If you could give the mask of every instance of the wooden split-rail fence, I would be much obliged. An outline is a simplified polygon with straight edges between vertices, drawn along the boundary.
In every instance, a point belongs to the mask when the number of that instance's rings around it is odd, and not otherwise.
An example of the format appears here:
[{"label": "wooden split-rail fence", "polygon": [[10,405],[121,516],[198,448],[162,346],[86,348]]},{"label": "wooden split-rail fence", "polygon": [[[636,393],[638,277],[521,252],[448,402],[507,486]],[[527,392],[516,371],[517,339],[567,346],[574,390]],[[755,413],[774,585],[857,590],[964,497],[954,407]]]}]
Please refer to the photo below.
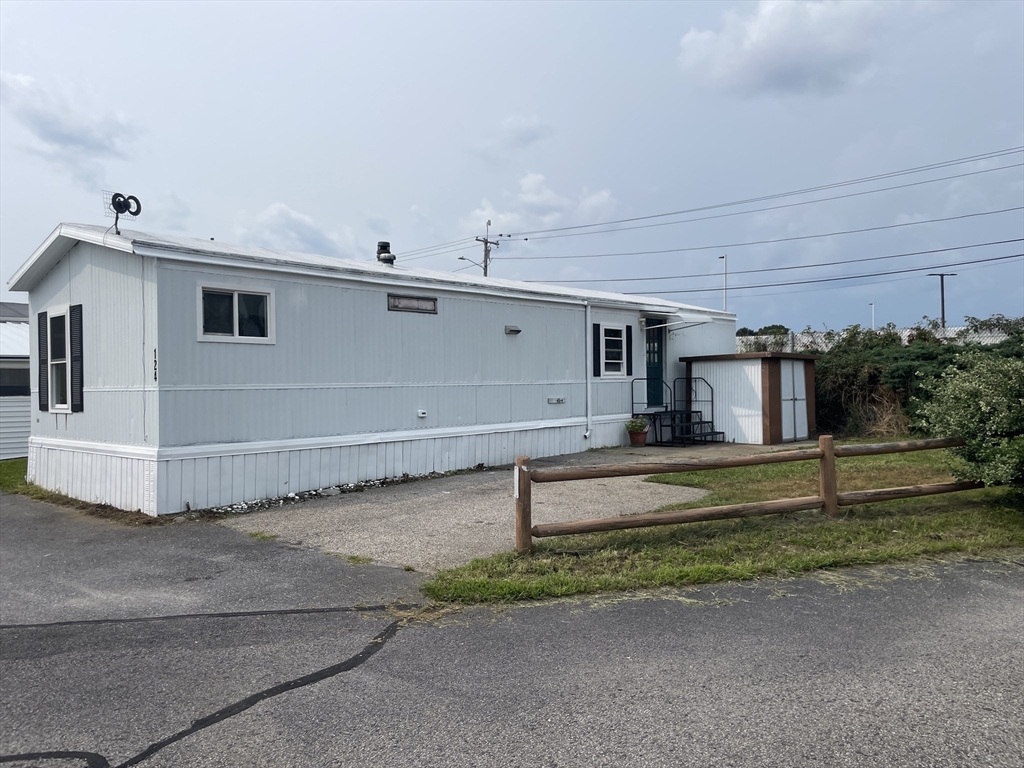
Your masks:
[{"label": "wooden split-rail fence", "polygon": [[[568,469],[531,469],[529,457],[517,457],[514,472],[514,487],[516,526],[516,549],[521,552],[530,552],[534,538],[774,514],[797,511],[822,509],[830,516],[837,517],[839,508],[853,505],[976,489],[984,485],[976,482],[952,482],[838,493],[836,475],[836,458],[875,455],[949,448],[963,445],[963,441],[955,438],[928,439],[890,443],[835,446],[831,434],[819,437],[819,448],[796,450],[739,457],[692,459],[661,463],[642,463]],[[684,472],[770,464],[808,460],[819,460],[819,495],[813,496],[676,511],[532,525],[532,484],[538,483]]]}]

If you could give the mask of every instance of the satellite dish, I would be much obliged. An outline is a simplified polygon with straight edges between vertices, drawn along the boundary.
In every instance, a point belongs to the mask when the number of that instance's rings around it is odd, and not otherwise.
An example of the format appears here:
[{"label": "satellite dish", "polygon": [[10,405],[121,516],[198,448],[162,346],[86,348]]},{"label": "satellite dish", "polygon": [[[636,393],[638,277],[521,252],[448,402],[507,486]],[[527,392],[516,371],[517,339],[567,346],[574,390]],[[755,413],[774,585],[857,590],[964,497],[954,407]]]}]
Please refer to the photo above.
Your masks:
[{"label": "satellite dish", "polygon": [[104,191],[105,215],[115,219],[114,225],[115,233],[120,235],[118,224],[121,217],[133,220],[141,214],[142,208],[140,200],[132,195],[126,196],[120,193]]}]

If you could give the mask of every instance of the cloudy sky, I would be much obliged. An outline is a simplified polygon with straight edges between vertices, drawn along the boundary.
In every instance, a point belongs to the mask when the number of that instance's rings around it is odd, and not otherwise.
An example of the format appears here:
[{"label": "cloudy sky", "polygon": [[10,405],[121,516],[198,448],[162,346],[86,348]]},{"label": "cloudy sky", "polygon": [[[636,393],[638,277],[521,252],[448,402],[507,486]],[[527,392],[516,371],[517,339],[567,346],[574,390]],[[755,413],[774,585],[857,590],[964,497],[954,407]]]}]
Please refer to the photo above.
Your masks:
[{"label": "cloudy sky", "polygon": [[[958,273],[946,281],[948,322],[968,316],[1024,315],[1024,258],[1001,259],[1024,251],[1024,7],[1022,2],[460,3],[4,3],[0,5],[0,256],[4,299],[24,299],[5,290],[9,276],[60,221],[103,223],[102,189],[137,195],[145,205],[136,229],[368,259],[378,239],[389,239],[400,263],[442,270],[478,269],[459,255],[479,261],[486,220],[501,238],[491,275],[640,293],[721,308],[723,266],[729,270],[728,306],[747,327],[779,322],[797,329],[870,324],[872,301],[878,322],[905,325],[940,312],[937,271]],[[805,282],[867,273],[860,279]]]}]

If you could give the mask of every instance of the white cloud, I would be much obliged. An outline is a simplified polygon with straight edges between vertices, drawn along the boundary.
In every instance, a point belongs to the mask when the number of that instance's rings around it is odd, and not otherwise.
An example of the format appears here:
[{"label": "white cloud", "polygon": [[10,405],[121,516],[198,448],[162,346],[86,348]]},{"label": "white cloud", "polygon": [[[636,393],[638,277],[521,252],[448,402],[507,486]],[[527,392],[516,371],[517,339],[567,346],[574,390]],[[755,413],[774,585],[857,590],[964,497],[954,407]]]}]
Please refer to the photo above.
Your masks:
[{"label": "white cloud", "polygon": [[541,221],[547,223],[555,221],[563,215],[572,205],[571,201],[557,194],[547,186],[544,175],[530,172],[520,180],[520,193],[517,200],[519,207],[524,211],[539,217]]},{"label": "white cloud", "polygon": [[601,190],[593,193],[584,188],[573,216],[578,224],[591,224],[607,220],[613,217],[617,202],[608,189]]},{"label": "white cloud", "polygon": [[523,218],[521,214],[515,211],[499,212],[489,199],[483,198],[479,207],[460,220],[460,228],[466,233],[484,233],[487,220],[491,221],[491,231],[497,233],[505,233],[524,228]]},{"label": "white cloud", "polygon": [[491,220],[491,232],[498,234],[547,228],[563,225],[590,224],[611,218],[614,213],[616,202],[609,189],[592,193],[585,187],[575,201],[559,194],[549,187],[543,174],[530,172],[519,180],[520,191],[500,210],[488,199],[482,199],[481,206],[459,222],[462,230],[468,234],[482,234],[487,220]]},{"label": "white cloud", "polygon": [[30,149],[90,189],[96,190],[103,186],[104,162],[126,157],[125,148],[137,131],[124,115],[92,112],[78,104],[66,94],[40,86],[32,76],[0,72],[0,101],[27,128],[38,144]]},{"label": "white cloud", "polygon": [[335,233],[318,224],[310,217],[294,210],[284,203],[278,202],[272,204],[255,216],[242,215],[237,229],[238,237],[242,243],[284,250],[347,258],[354,258],[358,249],[355,238],[350,229],[346,228],[342,234]]},{"label": "white cloud", "polygon": [[744,15],[731,11],[725,12],[720,32],[692,29],[682,37],[679,65],[694,82],[747,94],[765,92],[833,94],[866,81],[875,73],[875,45],[884,25],[898,14],[920,6],[870,0],[839,2],[835,0],[816,0],[812,2],[792,2],[788,0],[761,0],[752,14]]},{"label": "white cloud", "polygon": [[497,164],[506,161],[516,154],[552,135],[553,131],[552,127],[536,115],[527,116],[513,115],[504,119],[494,133],[481,142],[476,149],[477,153],[489,162]]}]

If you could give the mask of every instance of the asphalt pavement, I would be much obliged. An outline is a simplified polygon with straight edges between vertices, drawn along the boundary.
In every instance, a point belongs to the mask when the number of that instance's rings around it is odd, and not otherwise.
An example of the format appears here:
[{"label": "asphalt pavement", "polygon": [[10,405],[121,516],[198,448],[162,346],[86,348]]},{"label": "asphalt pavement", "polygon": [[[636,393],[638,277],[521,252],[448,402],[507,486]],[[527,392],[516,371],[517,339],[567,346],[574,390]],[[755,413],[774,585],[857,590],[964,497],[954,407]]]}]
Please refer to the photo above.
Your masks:
[{"label": "asphalt pavement", "polygon": [[24,766],[536,766],[1021,766],[1024,742],[1024,552],[995,558],[821,573],[811,577],[512,606],[438,610],[413,608],[420,574],[360,564],[196,521],[151,528],[126,528],[23,499],[0,495],[0,763]]}]

